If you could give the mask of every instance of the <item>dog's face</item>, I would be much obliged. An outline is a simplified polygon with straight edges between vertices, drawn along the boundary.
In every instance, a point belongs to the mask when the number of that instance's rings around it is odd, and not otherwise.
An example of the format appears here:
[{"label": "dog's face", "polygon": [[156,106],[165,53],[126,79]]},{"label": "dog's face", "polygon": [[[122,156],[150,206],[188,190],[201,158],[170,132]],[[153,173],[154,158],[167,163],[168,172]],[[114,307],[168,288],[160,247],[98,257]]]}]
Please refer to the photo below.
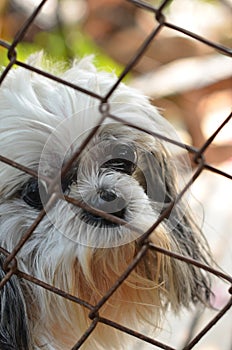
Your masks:
[{"label": "dog's face", "polygon": [[[19,268],[48,283],[95,305],[125,271],[140,249],[140,238],[157,220],[162,213],[178,196],[178,171],[175,160],[170,154],[168,145],[153,136],[152,132],[174,134],[172,129],[159,115],[156,109],[139,93],[121,84],[110,100],[110,113],[122,119],[121,123],[108,116],[102,124],[97,101],[89,96],[22,69],[17,69],[9,74],[0,90],[0,103],[1,151],[4,156],[37,172],[35,177],[2,163],[0,174],[0,219],[1,245],[10,252],[34,222],[43,207],[46,211],[46,215],[17,254]],[[170,304],[176,312],[181,305],[188,306],[192,301],[207,300],[209,288],[208,281],[201,271],[193,266],[149,249],[138,264],[99,312],[103,316],[135,328],[143,321],[152,321],[153,326],[158,325],[162,314]],[[35,307],[27,310],[32,337],[32,343],[39,347],[43,338],[55,349],[69,349],[89,326],[88,309],[71,303],[41,288],[24,283],[22,287],[26,303],[34,299]],[[205,248],[198,231],[191,219],[188,207],[180,201],[161,224],[148,236],[148,242],[161,247],[205,262]],[[97,73],[87,60],[66,71],[63,78],[103,95],[107,93],[113,83],[113,78],[105,73]],[[87,348],[101,344],[106,347],[115,342],[115,348],[119,348],[120,338],[116,332],[100,325],[86,344]],[[31,296],[27,301],[28,289]],[[141,131],[141,127],[151,132]]]}]

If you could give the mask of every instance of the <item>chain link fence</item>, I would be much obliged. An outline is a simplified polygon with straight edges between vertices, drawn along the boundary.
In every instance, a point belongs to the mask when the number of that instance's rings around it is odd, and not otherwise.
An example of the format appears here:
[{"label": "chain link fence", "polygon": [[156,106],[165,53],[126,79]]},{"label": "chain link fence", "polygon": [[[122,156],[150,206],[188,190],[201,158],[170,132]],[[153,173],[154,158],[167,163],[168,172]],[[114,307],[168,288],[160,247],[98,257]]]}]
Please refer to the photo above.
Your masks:
[{"label": "chain link fence", "polygon": [[[5,257],[4,266],[6,273],[0,283],[1,289],[14,274],[49,291],[80,305],[88,309],[91,322],[89,327],[72,349],[79,349],[94,330],[98,323],[103,323],[109,327],[113,327],[120,331],[128,334],[133,337],[137,338],[155,348],[170,350],[176,350],[172,345],[168,345],[156,339],[144,335],[101,316],[101,309],[114,293],[117,290],[143,257],[148,250],[153,250],[169,256],[173,259],[178,259],[190,264],[194,265],[208,272],[218,278],[222,279],[228,283],[228,295],[232,293],[232,287],[229,287],[232,283],[232,277],[222,271],[218,268],[207,266],[195,260],[167,250],[149,243],[147,239],[152,231],[167,217],[175,204],[198,179],[203,172],[212,172],[225,179],[232,180],[232,175],[208,163],[205,159],[205,153],[220,132],[227,127],[232,115],[232,113],[230,113],[206,141],[199,148],[169,139],[159,134],[152,135],[173,144],[181,148],[187,149],[193,160],[194,164],[194,172],[191,178],[179,194],[175,203],[171,203],[151,228],[143,234],[140,241],[141,245],[140,250],[126,270],[116,282],[100,300],[96,305],[91,305],[80,299],[19,270],[17,266],[17,254],[28,239],[32,236],[34,231],[46,215],[46,211],[53,205],[57,195],[55,192],[49,201],[46,209],[42,209],[34,223],[23,236],[11,252],[8,252],[0,247],[0,251]],[[34,10],[18,31],[11,43],[0,39],[0,46],[6,50],[9,62],[3,71],[0,77],[0,83],[2,83],[13,66],[20,66],[27,70],[31,71],[86,94],[99,101],[99,109],[102,115],[102,122],[107,118],[123,123],[124,121],[115,115],[110,114],[108,100],[117,88],[120,83],[132,70],[143,56],[146,51],[164,29],[176,31],[199,42],[210,47],[222,55],[228,55],[232,60],[232,49],[213,42],[202,36],[171,23],[166,19],[165,12],[170,3],[170,0],[163,1],[155,7],[151,3],[138,0],[128,0],[131,4],[153,14],[154,18],[154,28],[146,38],[136,52],[132,53],[132,57],[119,76],[117,80],[105,96],[101,96],[94,92],[66,81],[18,59],[17,50],[18,46],[24,39],[31,26],[43,7],[50,0],[43,0]],[[214,325],[226,315],[232,304],[231,297],[224,307],[220,309],[214,317],[204,326],[202,330],[186,343],[182,349],[187,350],[193,349],[198,342],[209,332]],[[21,171],[36,177],[38,176],[35,171],[5,157],[0,154],[0,161]],[[97,126],[91,133],[78,151],[65,166],[62,170],[62,176],[67,173],[75,160],[81,153],[89,141],[97,131]],[[67,201],[79,206],[83,205],[65,195]],[[132,127],[136,126],[126,123]],[[144,132],[150,132],[142,129]]]}]

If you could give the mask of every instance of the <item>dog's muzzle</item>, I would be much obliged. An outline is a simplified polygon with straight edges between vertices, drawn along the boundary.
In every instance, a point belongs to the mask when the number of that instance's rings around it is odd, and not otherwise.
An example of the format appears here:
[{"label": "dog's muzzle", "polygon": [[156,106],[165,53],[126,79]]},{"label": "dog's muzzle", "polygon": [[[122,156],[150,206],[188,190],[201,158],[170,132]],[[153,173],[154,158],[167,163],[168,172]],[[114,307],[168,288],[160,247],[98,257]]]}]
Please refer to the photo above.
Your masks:
[{"label": "dog's muzzle", "polygon": [[[123,219],[125,218],[126,204],[126,200],[120,196],[116,194],[116,192],[112,189],[108,189],[100,188],[92,194],[90,198],[87,202],[88,205],[93,208],[115,216],[116,217]],[[107,220],[99,215],[94,214],[85,210],[82,211],[81,219],[85,221],[85,222],[94,226],[107,226],[111,227],[117,225],[117,223]]]}]

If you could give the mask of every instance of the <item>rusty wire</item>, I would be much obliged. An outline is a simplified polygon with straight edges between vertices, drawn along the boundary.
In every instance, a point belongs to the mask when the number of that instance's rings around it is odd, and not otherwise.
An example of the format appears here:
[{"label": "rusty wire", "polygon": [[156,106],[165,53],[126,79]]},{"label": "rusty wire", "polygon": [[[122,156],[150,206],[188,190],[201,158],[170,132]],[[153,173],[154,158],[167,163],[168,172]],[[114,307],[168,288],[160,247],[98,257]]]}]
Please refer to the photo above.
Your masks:
[{"label": "rusty wire", "polygon": [[[151,134],[154,136],[185,149],[191,154],[196,165],[194,174],[179,194],[177,198],[163,212],[151,228],[140,237],[139,242],[140,249],[134,259],[116,282],[100,300],[96,305],[92,305],[49,284],[23,272],[17,268],[17,254],[33,233],[35,229],[43,219],[48,209],[52,207],[59,196],[59,192],[56,192],[57,178],[51,181],[50,178],[44,177],[50,187],[51,196],[46,206],[46,208],[42,209],[34,223],[25,233],[13,250],[9,252],[0,247],[0,253],[5,256],[4,268],[6,272],[5,276],[0,283],[0,289],[4,286],[14,273],[22,278],[80,305],[88,309],[91,322],[90,326],[74,346],[71,350],[79,349],[94,330],[98,323],[102,323],[110,327],[112,327],[150,344],[157,348],[169,350],[174,350],[176,349],[157,340],[144,335],[110,320],[100,316],[101,308],[126,279],[147,252],[150,249],[167,255],[174,259],[179,259],[189,264],[192,264],[216,276],[221,278],[232,285],[232,277],[218,269],[207,266],[200,262],[167,250],[163,248],[156,246],[148,241],[149,234],[169,215],[172,209],[203,171],[209,171],[232,180],[232,175],[224,172],[205,161],[204,154],[220,131],[225,127],[232,117],[232,113],[230,113],[213,133],[200,148],[197,148],[168,138],[159,134]],[[123,120],[114,115],[110,114],[108,100],[125,76],[134,68],[150,45],[164,28],[168,28],[172,30],[177,31],[214,49],[221,54],[226,55],[232,58],[232,49],[221,45],[180,27],[168,22],[165,16],[164,12],[171,0],[166,0],[162,1],[159,7],[155,7],[149,3],[141,0],[126,0],[132,4],[154,14],[154,28],[141,45],[137,51],[133,53],[132,57],[119,76],[116,82],[104,97],[79,86],[71,83],[17,59],[17,47],[24,39],[27,32],[43,7],[50,0],[42,0],[18,31],[11,44],[5,41],[0,39],[0,47],[6,49],[9,62],[0,77],[0,84],[2,83],[11,69],[14,65],[23,67],[25,69],[29,70],[84,93],[99,101],[99,110],[102,115],[101,121],[97,127],[95,127],[85,140],[79,150],[72,157],[62,170],[62,176],[65,176],[91,139],[97,131],[102,122],[107,118],[118,121],[125,124]],[[232,297],[228,302],[205,327],[181,349],[186,350],[193,349],[196,343],[225,315],[232,305]],[[0,161],[29,174],[34,177],[38,176],[35,171],[5,157],[0,154]],[[123,220],[102,212],[96,209],[90,208],[86,205],[85,209],[93,212],[115,222],[123,224]],[[82,204],[65,195],[62,199],[75,205],[81,206]],[[148,133],[152,133],[137,126],[127,123],[128,126],[139,129]],[[232,286],[227,292],[232,295]]]}]

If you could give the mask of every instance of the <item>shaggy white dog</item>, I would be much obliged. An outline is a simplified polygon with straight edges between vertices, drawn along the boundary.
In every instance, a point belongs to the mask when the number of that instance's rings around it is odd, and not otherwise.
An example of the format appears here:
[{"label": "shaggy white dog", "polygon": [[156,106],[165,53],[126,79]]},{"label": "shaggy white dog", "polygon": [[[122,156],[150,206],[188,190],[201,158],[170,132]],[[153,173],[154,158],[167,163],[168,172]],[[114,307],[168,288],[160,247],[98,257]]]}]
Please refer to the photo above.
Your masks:
[{"label": "shaggy white dog", "polygon": [[[85,305],[74,302],[14,275],[1,289],[1,302],[0,349],[54,349],[58,350],[71,349],[83,335],[92,322],[88,314],[126,270],[141,248],[141,236],[151,228],[159,217],[175,200],[180,190],[181,175],[170,152],[170,144],[156,137],[153,133],[177,137],[171,127],[143,95],[121,83],[111,96],[107,105],[100,106],[100,96],[105,96],[116,81],[115,75],[103,72],[98,73],[88,57],[61,74],[61,78],[93,92],[95,97],[21,68],[11,70],[0,88],[0,149],[3,156],[26,167],[32,171],[26,172],[0,162],[0,245],[10,253],[29,230],[43,208],[46,214],[16,255],[19,270],[23,271],[84,301]],[[207,263],[207,246],[190,215],[189,208],[183,200],[179,200],[163,221],[147,237],[147,248],[139,262],[125,280],[102,305],[95,316],[109,319],[137,330],[147,327],[157,328],[168,306],[177,312],[181,306],[189,307],[192,302],[207,301],[210,288],[208,277],[197,267],[148,248],[151,244]],[[128,349],[129,345],[121,332],[100,322],[81,347],[83,349]],[[39,56],[31,58],[31,64],[38,65]],[[5,254],[1,254],[2,265]],[[1,276],[6,275],[2,267]],[[121,118],[122,122],[110,116]]]}]

